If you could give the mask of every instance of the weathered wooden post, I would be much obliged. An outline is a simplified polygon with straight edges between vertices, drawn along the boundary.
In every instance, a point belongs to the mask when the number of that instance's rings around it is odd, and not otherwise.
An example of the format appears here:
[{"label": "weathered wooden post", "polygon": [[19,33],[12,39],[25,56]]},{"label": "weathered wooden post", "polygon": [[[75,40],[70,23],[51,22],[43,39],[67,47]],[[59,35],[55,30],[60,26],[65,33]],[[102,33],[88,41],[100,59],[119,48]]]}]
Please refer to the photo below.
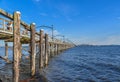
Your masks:
[{"label": "weathered wooden post", "polygon": [[59,54],[59,44],[57,44],[57,54]]},{"label": "weathered wooden post", "polygon": [[52,56],[54,56],[54,42],[52,45]]},{"label": "weathered wooden post", "polygon": [[44,65],[43,59],[44,51],[44,46],[43,48],[44,44],[43,46],[44,33],[43,30],[40,30],[40,40],[39,44],[40,42],[39,47],[40,51],[39,49],[40,52],[39,57],[40,58],[39,61],[39,68],[42,68]]},{"label": "weathered wooden post", "polygon": [[48,41],[48,59],[50,56],[50,43]]},{"label": "weathered wooden post", "polygon": [[31,31],[30,35],[31,33],[30,42],[30,46],[31,52],[30,59],[31,69],[30,67],[31,71],[31,76],[34,76],[35,74],[35,63],[36,51],[36,47],[35,43],[36,45],[35,38],[35,23],[32,23],[30,26],[30,33]]},{"label": "weathered wooden post", "polygon": [[50,43],[50,57],[52,57],[52,43]]},{"label": "weathered wooden post", "polygon": [[5,42],[5,58],[8,59],[8,44],[9,43]]},{"label": "weathered wooden post", "polygon": [[56,42],[56,48],[55,52],[56,50],[56,54],[57,56],[57,52],[58,48],[57,50],[58,46]]},{"label": "weathered wooden post", "polygon": [[5,30],[5,20],[3,18],[3,30]]},{"label": "weathered wooden post", "polygon": [[56,55],[56,43],[54,43],[54,55]]},{"label": "weathered wooden post", "polygon": [[14,13],[14,21],[13,30],[14,28],[13,35],[14,36],[13,40],[14,38],[13,42],[14,40],[13,45],[13,82],[19,82],[19,57],[21,54],[20,50],[21,52],[20,48],[21,50],[20,45],[20,12],[18,11]]},{"label": "weathered wooden post", "polygon": [[49,45],[48,40],[48,34],[45,34],[45,65],[49,64],[48,63],[48,49]]},{"label": "weathered wooden post", "polygon": [[[22,51],[22,43],[20,43],[20,52],[23,52]],[[20,53],[19,58],[21,63],[22,53]]]}]

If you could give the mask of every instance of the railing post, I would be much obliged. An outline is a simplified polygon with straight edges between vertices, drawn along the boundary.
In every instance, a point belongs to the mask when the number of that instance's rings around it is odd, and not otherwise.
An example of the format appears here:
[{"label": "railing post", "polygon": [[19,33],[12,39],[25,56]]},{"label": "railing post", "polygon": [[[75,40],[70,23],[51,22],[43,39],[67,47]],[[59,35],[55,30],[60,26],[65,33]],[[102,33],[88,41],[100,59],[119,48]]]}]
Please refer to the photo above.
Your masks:
[{"label": "railing post", "polygon": [[45,34],[45,65],[49,64],[48,63],[48,49],[49,45],[48,40],[48,34]]},{"label": "railing post", "polygon": [[44,50],[43,40],[44,38],[44,34],[43,30],[40,30],[40,40],[39,44],[40,42],[39,47],[40,51],[39,49],[40,52],[39,57],[40,58],[39,61],[39,68],[42,68],[44,66],[43,62],[44,64],[43,60]]},{"label": "railing post", "polygon": [[3,30],[5,30],[5,20],[3,18]]},{"label": "railing post", "polygon": [[30,59],[31,69],[30,67],[31,71],[31,76],[33,77],[35,74],[35,61],[36,51],[36,47],[35,43],[36,45],[35,40],[35,23],[32,23],[30,26],[30,33],[31,31],[30,35],[31,33],[30,42],[30,48],[31,52]]},{"label": "railing post", "polygon": [[14,13],[14,23],[13,30],[14,28],[13,34],[14,38],[13,47],[13,82],[19,82],[19,57],[21,53],[20,50],[21,52],[20,48],[21,50],[20,45],[20,12],[18,11]]}]

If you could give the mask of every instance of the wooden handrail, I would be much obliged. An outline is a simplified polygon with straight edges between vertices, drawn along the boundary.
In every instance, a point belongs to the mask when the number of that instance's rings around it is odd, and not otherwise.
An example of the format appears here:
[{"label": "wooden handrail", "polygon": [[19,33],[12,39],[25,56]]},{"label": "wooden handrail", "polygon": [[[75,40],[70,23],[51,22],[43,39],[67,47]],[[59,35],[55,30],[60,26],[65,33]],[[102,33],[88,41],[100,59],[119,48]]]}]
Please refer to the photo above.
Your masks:
[{"label": "wooden handrail", "polygon": [[[13,20],[13,15],[12,15],[1,9],[0,10],[0,14],[10,19],[11,20]],[[24,22],[23,21],[19,21],[21,22],[21,26],[22,25],[26,28],[24,29],[30,30],[30,26]]]}]

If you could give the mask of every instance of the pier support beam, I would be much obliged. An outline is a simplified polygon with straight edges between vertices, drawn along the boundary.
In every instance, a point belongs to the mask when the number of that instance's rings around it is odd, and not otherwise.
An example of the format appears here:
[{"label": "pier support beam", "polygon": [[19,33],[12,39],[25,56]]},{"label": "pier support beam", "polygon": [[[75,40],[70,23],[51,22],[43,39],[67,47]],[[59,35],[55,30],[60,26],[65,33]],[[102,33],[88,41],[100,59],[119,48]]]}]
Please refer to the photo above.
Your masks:
[{"label": "pier support beam", "polygon": [[52,44],[50,42],[50,57],[52,57]]},{"label": "pier support beam", "polygon": [[30,44],[30,48],[31,52],[30,59],[31,69],[30,67],[31,71],[31,76],[33,77],[35,74],[35,63],[36,51],[35,38],[35,23],[32,23],[30,26],[31,35]]},{"label": "pier support beam", "polygon": [[48,46],[49,48],[48,38],[48,34],[45,34],[45,65],[48,65],[48,48],[49,50]]},{"label": "pier support beam", "polygon": [[59,54],[59,44],[57,44],[57,54]]},{"label": "pier support beam", "polygon": [[39,44],[40,42],[39,47],[40,51],[39,49],[40,52],[39,57],[40,58],[39,61],[39,68],[43,68],[44,64],[43,60],[44,50],[44,43],[43,45],[44,34],[43,30],[40,30],[40,40]]},{"label": "pier support beam", "polygon": [[9,43],[5,42],[5,58],[8,59],[8,44]]},{"label": "pier support beam", "polygon": [[20,11],[19,13],[18,11],[14,13],[14,20],[13,31],[14,29],[13,34],[14,38],[13,42],[14,40],[13,45],[13,82],[19,82],[19,60],[20,58],[19,57],[21,54],[20,50],[21,52],[20,48],[21,50],[20,43]]},{"label": "pier support beam", "polygon": [[55,55],[57,55],[57,44],[55,44]]}]

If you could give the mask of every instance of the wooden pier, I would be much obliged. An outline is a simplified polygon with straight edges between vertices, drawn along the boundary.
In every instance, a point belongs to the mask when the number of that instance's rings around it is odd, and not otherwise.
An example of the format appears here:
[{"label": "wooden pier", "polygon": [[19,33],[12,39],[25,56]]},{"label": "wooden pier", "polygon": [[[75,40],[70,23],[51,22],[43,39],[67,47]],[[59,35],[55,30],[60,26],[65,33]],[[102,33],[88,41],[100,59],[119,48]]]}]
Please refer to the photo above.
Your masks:
[{"label": "wooden pier", "polygon": [[[30,54],[30,74],[33,78],[35,76],[36,68],[36,56],[38,55],[39,59],[39,69],[43,68],[44,66],[48,65],[49,60],[51,56],[54,56],[60,52],[72,47],[74,47],[74,45],[68,42],[64,42],[58,39],[55,39],[55,37],[52,41],[52,38],[47,34],[45,32],[45,35],[43,30],[41,30],[38,32],[35,31],[36,24],[35,23],[31,23],[30,25],[27,24],[21,20],[21,16],[22,14],[18,11],[14,12],[13,15],[8,13],[5,11],[1,9],[0,10],[0,14],[2,17],[0,19],[0,40],[4,40],[5,46],[5,57],[0,56],[0,58],[4,59],[7,63],[13,62],[13,82],[19,82],[20,72],[20,67],[19,67],[22,55],[22,44],[29,44],[30,50],[28,51]],[[11,42],[13,43],[13,61],[9,61],[8,56],[8,43]],[[11,21],[11,27],[8,26]],[[37,54],[37,49],[39,53]],[[38,48],[36,47],[37,45],[38,47]]]}]

